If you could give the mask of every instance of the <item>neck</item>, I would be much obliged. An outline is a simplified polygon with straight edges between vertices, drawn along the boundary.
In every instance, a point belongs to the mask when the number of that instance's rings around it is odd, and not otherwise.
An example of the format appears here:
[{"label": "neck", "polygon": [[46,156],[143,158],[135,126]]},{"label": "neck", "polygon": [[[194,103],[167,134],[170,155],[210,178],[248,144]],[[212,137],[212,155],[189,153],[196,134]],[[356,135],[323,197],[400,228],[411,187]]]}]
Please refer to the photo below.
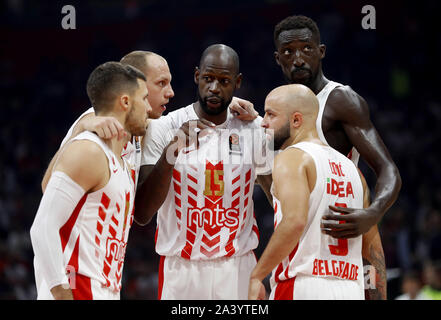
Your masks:
[{"label": "neck", "polygon": [[301,128],[287,139],[282,146],[281,149],[282,150],[286,149],[287,147],[301,142],[308,142],[315,143],[320,145],[324,145],[321,141],[318,136],[318,134],[314,126],[314,130],[307,128]]},{"label": "neck", "polygon": [[329,81],[323,74],[323,72],[321,68],[320,69],[317,76],[313,82],[309,87],[316,95],[324,88]]},{"label": "neck", "polygon": [[193,107],[197,116],[201,119],[204,119],[210,121],[216,125],[219,125],[223,123],[227,120],[228,112],[228,108],[225,109],[222,113],[215,115],[210,115],[205,112],[202,108],[199,101],[193,103]]}]

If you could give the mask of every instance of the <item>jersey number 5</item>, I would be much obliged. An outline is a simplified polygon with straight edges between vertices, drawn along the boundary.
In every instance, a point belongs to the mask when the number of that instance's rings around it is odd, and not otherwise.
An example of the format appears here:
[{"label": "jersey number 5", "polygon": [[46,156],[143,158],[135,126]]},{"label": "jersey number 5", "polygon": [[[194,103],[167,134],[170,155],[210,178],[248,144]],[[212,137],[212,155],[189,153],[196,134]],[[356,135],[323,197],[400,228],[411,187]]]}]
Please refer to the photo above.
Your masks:
[{"label": "jersey number 5", "polygon": [[[328,246],[330,250],[331,254],[339,256],[346,256],[348,253],[348,240],[346,239],[338,239],[338,245],[328,245]],[[337,207],[342,207],[346,208],[348,206],[344,203],[335,203],[334,205]],[[345,221],[339,221],[339,224],[345,223]]]}]

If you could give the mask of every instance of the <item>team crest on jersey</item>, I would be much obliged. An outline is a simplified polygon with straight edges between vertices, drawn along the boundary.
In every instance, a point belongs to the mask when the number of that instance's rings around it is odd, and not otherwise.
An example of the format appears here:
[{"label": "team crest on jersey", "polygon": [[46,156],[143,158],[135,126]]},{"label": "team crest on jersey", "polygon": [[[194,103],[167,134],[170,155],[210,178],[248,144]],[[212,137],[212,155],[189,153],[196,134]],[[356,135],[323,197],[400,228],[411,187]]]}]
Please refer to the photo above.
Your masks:
[{"label": "team crest on jersey", "polygon": [[240,146],[240,137],[238,134],[234,133],[232,133],[229,137],[229,150],[230,154],[242,154]]}]

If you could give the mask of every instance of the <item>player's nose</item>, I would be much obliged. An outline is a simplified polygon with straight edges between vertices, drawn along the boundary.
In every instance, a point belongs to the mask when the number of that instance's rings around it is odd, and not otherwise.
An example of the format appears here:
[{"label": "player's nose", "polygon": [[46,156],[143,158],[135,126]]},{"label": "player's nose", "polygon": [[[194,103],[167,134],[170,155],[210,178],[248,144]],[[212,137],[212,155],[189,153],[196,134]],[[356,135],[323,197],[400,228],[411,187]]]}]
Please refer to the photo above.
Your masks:
[{"label": "player's nose", "polygon": [[165,97],[168,99],[170,99],[174,97],[174,95],[175,95],[171,85],[169,85],[167,91],[166,89]]}]

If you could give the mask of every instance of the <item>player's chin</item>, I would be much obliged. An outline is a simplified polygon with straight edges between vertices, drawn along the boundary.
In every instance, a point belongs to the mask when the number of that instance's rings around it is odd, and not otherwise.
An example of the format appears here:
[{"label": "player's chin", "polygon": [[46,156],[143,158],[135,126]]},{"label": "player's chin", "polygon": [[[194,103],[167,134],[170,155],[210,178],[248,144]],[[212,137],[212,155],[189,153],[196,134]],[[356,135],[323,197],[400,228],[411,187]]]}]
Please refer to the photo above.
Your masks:
[{"label": "player's chin", "polygon": [[132,131],[132,135],[135,136],[144,136],[146,132],[146,128],[145,126],[143,127],[139,127],[133,130]]}]

